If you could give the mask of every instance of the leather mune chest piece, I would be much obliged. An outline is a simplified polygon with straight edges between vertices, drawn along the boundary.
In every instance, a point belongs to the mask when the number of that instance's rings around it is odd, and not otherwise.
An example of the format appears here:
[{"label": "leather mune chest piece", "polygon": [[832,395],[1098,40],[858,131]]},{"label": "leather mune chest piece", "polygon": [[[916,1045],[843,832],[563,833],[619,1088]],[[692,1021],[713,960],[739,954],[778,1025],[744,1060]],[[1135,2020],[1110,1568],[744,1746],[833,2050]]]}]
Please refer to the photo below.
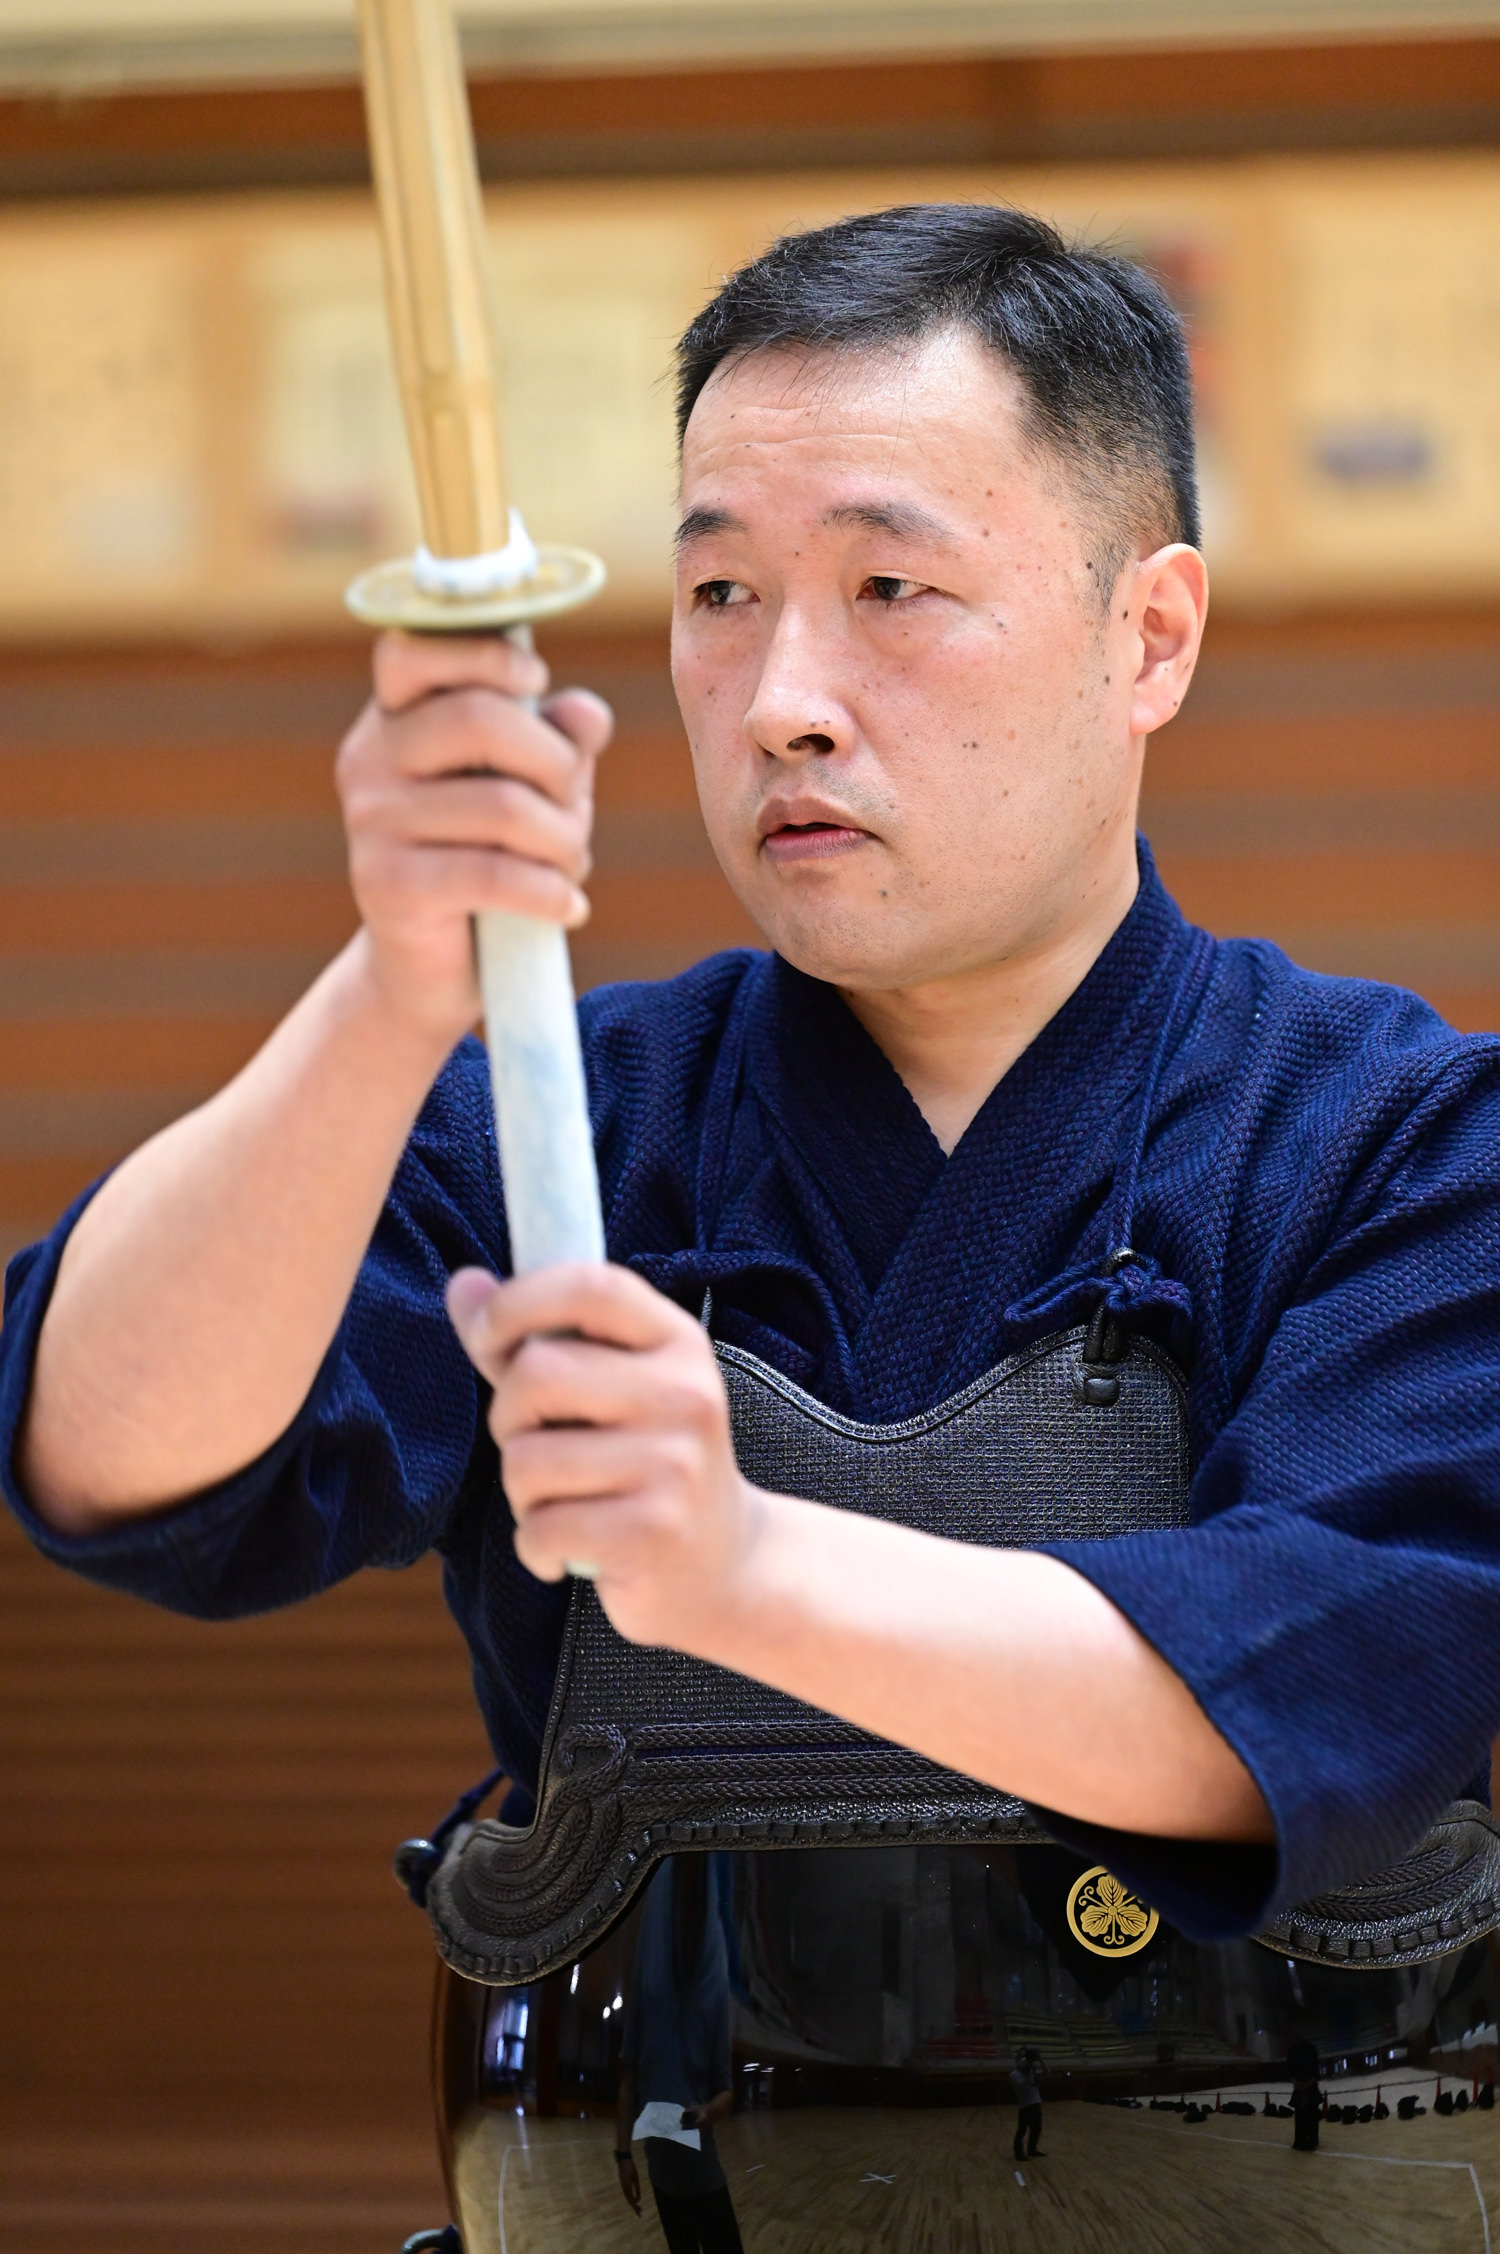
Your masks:
[{"label": "leather mune chest piece", "polygon": [[[427,1897],[441,1955],[468,1978],[502,1984],[534,1980],[575,1958],[626,1908],[661,1856],[685,1848],[769,1849],[854,1843],[919,1845],[1044,1844],[1048,1837],[1022,1804],[752,1681],[680,1654],[630,1645],[613,1630],[590,1583],[574,1589],[544,1753],[535,1823],[525,1831],[486,1820],[455,1835]],[[838,1415],[751,1355],[719,1345],[740,1468],[753,1483],[982,1546],[1022,1546],[1186,1525],[1189,1478],[1184,1383],[1173,1361],[1151,1343],[1099,1322],[1043,1338],[935,1408],[897,1424],[867,1425]],[[1306,1905],[1262,1937],[1281,1952],[1345,1963],[1408,1964],[1462,1945],[1500,1923],[1500,1834],[1485,1808],[1460,1802],[1396,1870]]]}]

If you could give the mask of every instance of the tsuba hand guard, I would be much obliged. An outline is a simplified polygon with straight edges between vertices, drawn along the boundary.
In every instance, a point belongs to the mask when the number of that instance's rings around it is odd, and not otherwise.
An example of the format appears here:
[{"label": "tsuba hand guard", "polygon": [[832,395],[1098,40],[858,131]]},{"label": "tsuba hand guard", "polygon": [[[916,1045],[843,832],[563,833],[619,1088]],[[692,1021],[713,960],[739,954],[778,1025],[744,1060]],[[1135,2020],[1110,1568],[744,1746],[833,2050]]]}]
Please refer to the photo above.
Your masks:
[{"label": "tsuba hand guard", "polygon": [[[913,1845],[1045,1842],[1024,1805],[754,1682],[678,1653],[629,1645],[611,1627],[590,1584],[575,1585],[544,1752],[536,1822],[524,1831],[486,1820],[455,1834],[426,1898],[442,1957],[471,1980],[506,1985],[535,1980],[577,1958],[629,1905],[657,1860],[678,1848],[766,1849],[886,1842]],[[983,1546],[1021,1546],[1186,1525],[1189,1475],[1184,1388],[1177,1366],[1151,1343],[1115,1333],[1101,1372],[1098,1341],[1081,1327],[1041,1340],[927,1413],[895,1424],[867,1425],[840,1416],[750,1355],[719,1345],[740,1467],[753,1483]],[[1383,1965],[1417,1961],[1460,1945],[1500,1922],[1500,1835],[1485,1809],[1462,1802],[1395,1871],[1305,1907],[1263,1938],[1281,1953]]]}]

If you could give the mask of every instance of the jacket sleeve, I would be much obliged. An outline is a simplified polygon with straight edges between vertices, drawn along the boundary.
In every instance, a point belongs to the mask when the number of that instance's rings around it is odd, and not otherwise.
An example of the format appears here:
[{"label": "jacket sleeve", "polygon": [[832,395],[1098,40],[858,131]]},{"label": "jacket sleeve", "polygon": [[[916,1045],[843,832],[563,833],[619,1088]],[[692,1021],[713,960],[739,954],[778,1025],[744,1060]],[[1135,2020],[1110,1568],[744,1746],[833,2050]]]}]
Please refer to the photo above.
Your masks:
[{"label": "jacket sleeve", "polygon": [[1111,1598],[1183,1679],[1260,1786],[1275,1825],[1275,1851],[1136,1838],[1044,1814],[1056,1835],[1107,1863],[1198,1939],[1246,1932],[1303,1900],[1398,1861],[1453,1798],[1488,1790],[1490,1743],[1500,1725],[1500,1092],[1484,1083],[1430,1109],[1420,1137],[1385,1189],[1334,1234],[1275,1323],[1254,1375],[1196,1469],[1189,1528],[1051,1548]]},{"label": "jacket sleeve", "polygon": [[425,1105],[402,1160],[337,1335],[296,1418],[263,1455],[232,1478],[184,1503],[82,1538],[57,1533],[33,1512],[15,1474],[15,1444],[40,1331],[66,1240],[89,1198],[79,1199],[47,1239],[15,1258],[7,1275],[5,1321],[0,1337],[0,1472],[7,1501],[35,1545],[49,1557],[87,1577],[181,1612],[204,1618],[241,1616],[297,1601],[347,1577],[363,1565],[403,1566],[438,1541],[469,1482],[495,1473],[479,1384],[445,1317],[443,1297],[447,1274],[468,1261],[504,1271],[508,1257],[482,1050],[468,1041],[456,1051]]}]

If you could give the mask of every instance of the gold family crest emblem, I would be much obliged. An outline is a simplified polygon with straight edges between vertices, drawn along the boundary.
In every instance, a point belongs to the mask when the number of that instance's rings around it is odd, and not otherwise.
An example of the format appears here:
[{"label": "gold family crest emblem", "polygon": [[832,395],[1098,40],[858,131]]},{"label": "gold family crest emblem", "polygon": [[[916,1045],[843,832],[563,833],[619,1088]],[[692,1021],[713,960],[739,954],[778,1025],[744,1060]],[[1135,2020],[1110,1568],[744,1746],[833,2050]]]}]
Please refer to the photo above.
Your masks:
[{"label": "gold family crest emblem", "polygon": [[1136,1954],[1148,1945],[1159,1925],[1159,1914],[1102,1866],[1093,1866],[1079,1877],[1068,1894],[1066,1913],[1070,1931],[1086,1950],[1103,1957],[1121,1957]]}]

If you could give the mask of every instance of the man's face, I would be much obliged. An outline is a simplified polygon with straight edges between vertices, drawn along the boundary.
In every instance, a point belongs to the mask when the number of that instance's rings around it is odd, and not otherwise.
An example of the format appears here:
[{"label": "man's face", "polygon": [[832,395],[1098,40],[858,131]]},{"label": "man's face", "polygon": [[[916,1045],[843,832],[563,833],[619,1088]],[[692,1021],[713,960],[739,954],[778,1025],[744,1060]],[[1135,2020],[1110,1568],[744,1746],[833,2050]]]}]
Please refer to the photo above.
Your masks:
[{"label": "man's face", "polygon": [[1049,944],[1113,885],[1124,910],[1133,888],[1133,826],[1143,744],[1137,687],[1143,651],[1127,565],[1106,622],[1091,558],[1091,534],[1064,474],[1021,443],[1016,379],[975,338],[955,331],[913,347],[865,354],[761,352],[718,371],[696,403],[686,435],[672,665],[710,840],[738,896],[772,945],[801,969],[854,991],[908,987],[973,971]]}]

